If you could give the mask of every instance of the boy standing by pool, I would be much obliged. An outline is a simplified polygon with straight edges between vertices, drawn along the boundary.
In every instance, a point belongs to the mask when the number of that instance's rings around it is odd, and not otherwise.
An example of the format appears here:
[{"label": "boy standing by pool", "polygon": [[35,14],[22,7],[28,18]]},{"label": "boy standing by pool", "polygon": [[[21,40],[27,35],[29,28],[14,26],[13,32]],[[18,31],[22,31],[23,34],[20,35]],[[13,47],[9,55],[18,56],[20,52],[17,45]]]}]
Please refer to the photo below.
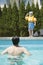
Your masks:
[{"label": "boy standing by pool", "polygon": [[34,16],[32,11],[30,11],[30,12],[26,14],[25,18],[28,22],[28,26],[29,36],[33,36],[33,33],[34,27],[36,24],[36,18]]},{"label": "boy standing by pool", "polygon": [[7,53],[8,54],[12,55],[13,56],[17,56],[23,53],[27,55],[30,55],[30,52],[27,51],[27,49],[18,45],[19,41],[19,37],[13,37],[12,39],[13,45],[4,50],[1,54],[2,54],[2,55]]}]

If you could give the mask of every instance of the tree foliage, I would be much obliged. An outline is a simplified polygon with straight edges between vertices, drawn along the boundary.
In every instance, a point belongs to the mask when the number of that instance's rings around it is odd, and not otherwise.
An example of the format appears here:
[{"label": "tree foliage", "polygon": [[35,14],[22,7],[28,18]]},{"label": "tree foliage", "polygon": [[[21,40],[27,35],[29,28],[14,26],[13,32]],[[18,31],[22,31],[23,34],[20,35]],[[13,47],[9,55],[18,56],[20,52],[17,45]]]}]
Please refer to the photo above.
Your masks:
[{"label": "tree foliage", "polygon": [[25,34],[24,30],[25,32],[25,5],[23,1],[22,1],[20,5],[19,12],[19,26],[20,32],[20,36],[24,36]]},{"label": "tree foliage", "polygon": [[34,13],[34,15],[37,19],[37,24],[35,28],[34,27],[34,31],[37,31],[41,28],[43,28],[43,5],[42,7],[39,11],[38,3],[35,8],[34,4],[33,3],[31,7],[28,1],[28,3],[25,9],[25,3],[22,1],[20,4],[19,10],[17,7],[16,3],[14,3],[13,7],[13,9],[9,3],[9,7],[7,8],[5,4],[3,9],[2,11],[0,6],[0,36],[5,36],[3,37],[8,36],[28,36],[28,23],[25,19],[26,12],[27,14],[29,11],[33,11]]},{"label": "tree foliage", "polygon": [[20,33],[19,32],[19,23],[18,25],[19,21],[19,12],[15,2],[12,9],[12,25],[14,36],[17,35],[18,37]]}]

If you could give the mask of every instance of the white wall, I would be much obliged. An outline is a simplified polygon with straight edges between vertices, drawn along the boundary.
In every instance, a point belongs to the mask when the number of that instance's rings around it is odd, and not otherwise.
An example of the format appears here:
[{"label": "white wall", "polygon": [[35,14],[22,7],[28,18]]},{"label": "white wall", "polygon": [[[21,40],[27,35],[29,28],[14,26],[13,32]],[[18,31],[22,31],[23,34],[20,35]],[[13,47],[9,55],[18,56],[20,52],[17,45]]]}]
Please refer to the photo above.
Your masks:
[{"label": "white wall", "polygon": [[34,0],[35,7],[38,2],[39,8],[40,10],[41,8],[41,4],[40,0]]},{"label": "white wall", "polygon": [[38,0],[39,9],[41,9],[41,4],[40,0]]}]

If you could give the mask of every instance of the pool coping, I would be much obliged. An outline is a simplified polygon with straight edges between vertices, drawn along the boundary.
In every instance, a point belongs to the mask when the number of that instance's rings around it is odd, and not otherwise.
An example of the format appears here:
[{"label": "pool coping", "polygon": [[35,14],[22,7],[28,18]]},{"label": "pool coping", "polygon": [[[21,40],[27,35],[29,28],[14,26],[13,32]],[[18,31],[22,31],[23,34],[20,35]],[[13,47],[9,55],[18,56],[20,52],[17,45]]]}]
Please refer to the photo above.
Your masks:
[{"label": "pool coping", "polygon": [[[43,41],[43,37],[19,37],[21,41],[22,40],[33,40],[37,39],[38,40],[42,39]],[[1,40],[11,40],[13,38],[11,37],[0,37]]]}]

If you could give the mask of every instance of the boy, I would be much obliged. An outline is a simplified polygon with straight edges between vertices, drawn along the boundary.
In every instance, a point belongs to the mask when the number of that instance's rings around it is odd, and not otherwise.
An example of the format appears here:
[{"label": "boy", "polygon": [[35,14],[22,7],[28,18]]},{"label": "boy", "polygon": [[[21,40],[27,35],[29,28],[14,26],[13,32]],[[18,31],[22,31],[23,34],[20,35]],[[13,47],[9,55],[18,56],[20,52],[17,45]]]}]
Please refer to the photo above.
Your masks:
[{"label": "boy", "polygon": [[28,16],[28,12],[25,17],[25,18],[28,22],[28,28],[29,36],[33,36],[33,32],[34,28],[36,25],[36,21],[37,21],[35,17],[34,16],[32,11],[30,11]]}]

